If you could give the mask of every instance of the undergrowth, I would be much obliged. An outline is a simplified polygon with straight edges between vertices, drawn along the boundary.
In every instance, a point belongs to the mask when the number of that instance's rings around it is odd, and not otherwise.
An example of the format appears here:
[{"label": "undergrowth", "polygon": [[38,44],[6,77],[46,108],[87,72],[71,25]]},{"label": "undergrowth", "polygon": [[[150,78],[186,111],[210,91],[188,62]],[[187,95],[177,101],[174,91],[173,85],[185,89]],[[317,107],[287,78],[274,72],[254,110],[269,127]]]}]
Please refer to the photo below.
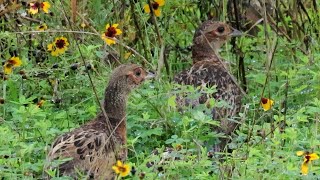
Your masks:
[{"label": "undergrowth", "polygon": [[[296,151],[306,151],[319,154],[319,140],[320,90],[319,11],[320,5],[307,0],[304,5],[306,13],[300,6],[290,1],[286,6],[276,1],[279,19],[271,17],[254,27],[255,31],[250,35],[241,37],[223,47],[221,54],[231,65],[232,72],[240,81],[239,60],[242,56],[244,62],[246,83],[240,83],[246,87],[247,94],[243,100],[243,107],[238,119],[241,123],[234,134],[229,146],[232,150],[216,155],[208,154],[212,144],[224,135],[212,131],[210,127],[219,125],[212,120],[205,105],[179,109],[175,102],[177,92],[190,93],[194,98],[200,95],[196,88],[174,84],[171,80],[176,73],[191,66],[191,55],[190,48],[194,31],[200,22],[213,16],[223,21],[232,19],[231,15],[234,10],[228,9],[231,2],[223,1],[206,2],[190,1],[167,1],[161,8],[161,16],[157,17],[144,12],[143,7],[147,2],[128,0],[103,1],[99,0],[77,2],[77,15],[72,14],[70,1],[50,1],[50,13],[41,12],[30,16],[28,12],[29,7],[25,2],[18,6],[11,2],[3,3],[8,10],[5,14],[1,14],[0,34],[1,60],[3,64],[14,55],[22,60],[22,65],[13,69],[13,73],[6,75],[3,70],[1,74],[0,101],[0,176],[4,179],[41,179],[44,173],[43,169],[45,158],[52,141],[59,135],[80,126],[94,117],[100,111],[95,92],[101,101],[111,71],[119,62],[142,64],[148,69],[158,72],[158,78],[147,82],[131,94],[127,108],[129,164],[136,169],[127,179],[254,179],[319,179],[320,161],[313,161],[307,176],[301,175],[301,165],[305,159],[296,155]],[[100,37],[107,24],[118,24],[123,33],[118,38],[116,44],[108,46]],[[70,45],[64,53],[54,58],[46,47],[54,41],[56,37],[66,37]],[[260,104],[262,96],[274,100],[275,104],[270,110],[264,111]],[[36,28],[45,22],[49,29],[37,32]],[[214,88],[208,88],[206,92],[213,92]],[[288,12],[297,7],[297,12]],[[247,6],[240,4],[242,10]],[[249,29],[241,26],[242,31]]]}]

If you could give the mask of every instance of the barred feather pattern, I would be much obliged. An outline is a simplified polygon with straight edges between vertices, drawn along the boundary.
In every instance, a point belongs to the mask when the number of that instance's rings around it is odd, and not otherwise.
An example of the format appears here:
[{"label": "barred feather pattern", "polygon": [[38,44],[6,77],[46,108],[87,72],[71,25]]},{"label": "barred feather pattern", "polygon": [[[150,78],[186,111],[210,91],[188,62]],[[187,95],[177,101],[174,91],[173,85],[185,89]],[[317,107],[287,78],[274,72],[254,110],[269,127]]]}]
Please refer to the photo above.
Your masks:
[{"label": "barred feather pattern", "polygon": [[116,164],[116,160],[125,160],[127,153],[126,148],[123,148],[124,140],[115,133],[115,146],[116,150],[113,150],[110,143],[110,135],[106,134],[107,130],[106,123],[102,113],[97,118],[83,126],[72,131],[56,139],[52,146],[51,150],[48,155],[48,161],[52,162],[59,159],[73,158],[65,162],[56,167],[59,171],[59,174],[65,176],[78,177],[76,169],[89,177],[86,178],[97,179],[112,179],[116,176],[113,171],[110,167],[115,164]]}]

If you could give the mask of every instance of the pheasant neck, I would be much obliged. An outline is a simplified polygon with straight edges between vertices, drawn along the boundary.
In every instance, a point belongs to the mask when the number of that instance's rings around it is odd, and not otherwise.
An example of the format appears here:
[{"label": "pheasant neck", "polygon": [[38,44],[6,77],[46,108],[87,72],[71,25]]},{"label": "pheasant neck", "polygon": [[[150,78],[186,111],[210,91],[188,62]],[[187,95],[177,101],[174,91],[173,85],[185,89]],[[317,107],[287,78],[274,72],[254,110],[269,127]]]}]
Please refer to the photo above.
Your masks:
[{"label": "pheasant neck", "polygon": [[115,82],[110,82],[109,86],[107,87],[105,92],[104,109],[113,128],[117,127],[116,131],[121,137],[124,143],[125,143],[126,139],[126,111],[127,101],[130,90],[129,91],[127,87],[125,81],[113,81]]},{"label": "pheasant neck", "polygon": [[211,45],[207,43],[202,43],[204,42],[198,44],[194,44],[192,47],[192,54],[193,64],[194,64],[200,61],[207,60],[218,61],[218,60],[220,57],[218,50],[219,50],[219,45],[213,44]]}]

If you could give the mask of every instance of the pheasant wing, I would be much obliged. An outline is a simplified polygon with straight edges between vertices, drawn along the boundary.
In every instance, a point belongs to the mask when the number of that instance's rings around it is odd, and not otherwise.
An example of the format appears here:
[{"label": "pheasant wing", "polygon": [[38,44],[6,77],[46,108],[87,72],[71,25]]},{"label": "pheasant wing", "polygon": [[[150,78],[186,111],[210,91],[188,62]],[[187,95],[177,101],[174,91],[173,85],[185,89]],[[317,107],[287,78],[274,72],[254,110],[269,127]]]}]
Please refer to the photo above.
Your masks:
[{"label": "pheasant wing", "polygon": [[112,151],[109,140],[109,136],[104,132],[99,131],[91,129],[87,130],[77,129],[60,137],[55,141],[48,155],[48,159],[51,163],[55,161],[63,161],[63,163],[58,165],[59,172],[59,174],[71,176],[76,177],[74,169],[81,169],[86,171],[82,173],[88,174],[92,177],[97,177],[101,176],[106,177],[109,175],[110,178],[113,173],[112,168],[111,170],[112,165],[116,164],[116,160],[115,153]]}]

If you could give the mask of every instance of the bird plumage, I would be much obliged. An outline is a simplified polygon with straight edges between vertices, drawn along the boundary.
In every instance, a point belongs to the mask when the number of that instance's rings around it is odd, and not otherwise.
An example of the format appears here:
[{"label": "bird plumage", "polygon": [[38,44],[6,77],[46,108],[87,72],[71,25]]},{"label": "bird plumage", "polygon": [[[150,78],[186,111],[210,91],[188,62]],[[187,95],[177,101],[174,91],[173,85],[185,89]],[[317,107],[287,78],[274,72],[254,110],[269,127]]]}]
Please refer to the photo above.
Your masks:
[{"label": "bird plumage", "polygon": [[[218,101],[223,101],[227,103],[227,105],[222,107],[214,107],[212,110],[212,116],[214,120],[220,120],[220,128],[215,128],[216,131],[224,133],[228,135],[236,129],[237,123],[233,120],[229,120],[233,117],[237,116],[240,110],[241,106],[242,89],[240,88],[235,79],[229,72],[227,64],[218,54],[219,48],[228,40],[230,36],[239,35],[239,31],[235,30],[225,23],[214,21],[206,21],[199,26],[194,35],[192,50],[192,56],[193,64],[191,68],[181,72],[174,77],[174,81],[180,84],[188,85],[192,85],[196,87],[202,86],[211,87],[216,86],[217,93],[209,94],[203,93],[197,102],[192,102],[192,106],[206,103],[209,98],[214,98]],[[227,144],[222,140],[218,147],[220,151]],[[189,105],[183,98],[178,98],[180,104]]]},{"label": "bird plumage", "polygon": [[[104,112],[99,113],[94,119],[74,130],[61,136],[55,140],[47,157],[49,164],[47,169],[57,169],[59,174],[68,176],[77,177],[79,171],[88,178],[99,179],[114,179],[115,175],[111,167],[115,165],[117,160],[125,161],[127,154],[127,149],[124,147],[126,143],[126,115],[125,111],[129,92],[143,82],[147,77],[146,71],[140,66],[132,64],[126,65],[121,65],[113,71],[111,78],[105,92],[105,99],[103,104]],[[56,166],[53,162],[60,159],[67,159],[62,163]],[[107,114],[107,120],[105,117]]]}]

